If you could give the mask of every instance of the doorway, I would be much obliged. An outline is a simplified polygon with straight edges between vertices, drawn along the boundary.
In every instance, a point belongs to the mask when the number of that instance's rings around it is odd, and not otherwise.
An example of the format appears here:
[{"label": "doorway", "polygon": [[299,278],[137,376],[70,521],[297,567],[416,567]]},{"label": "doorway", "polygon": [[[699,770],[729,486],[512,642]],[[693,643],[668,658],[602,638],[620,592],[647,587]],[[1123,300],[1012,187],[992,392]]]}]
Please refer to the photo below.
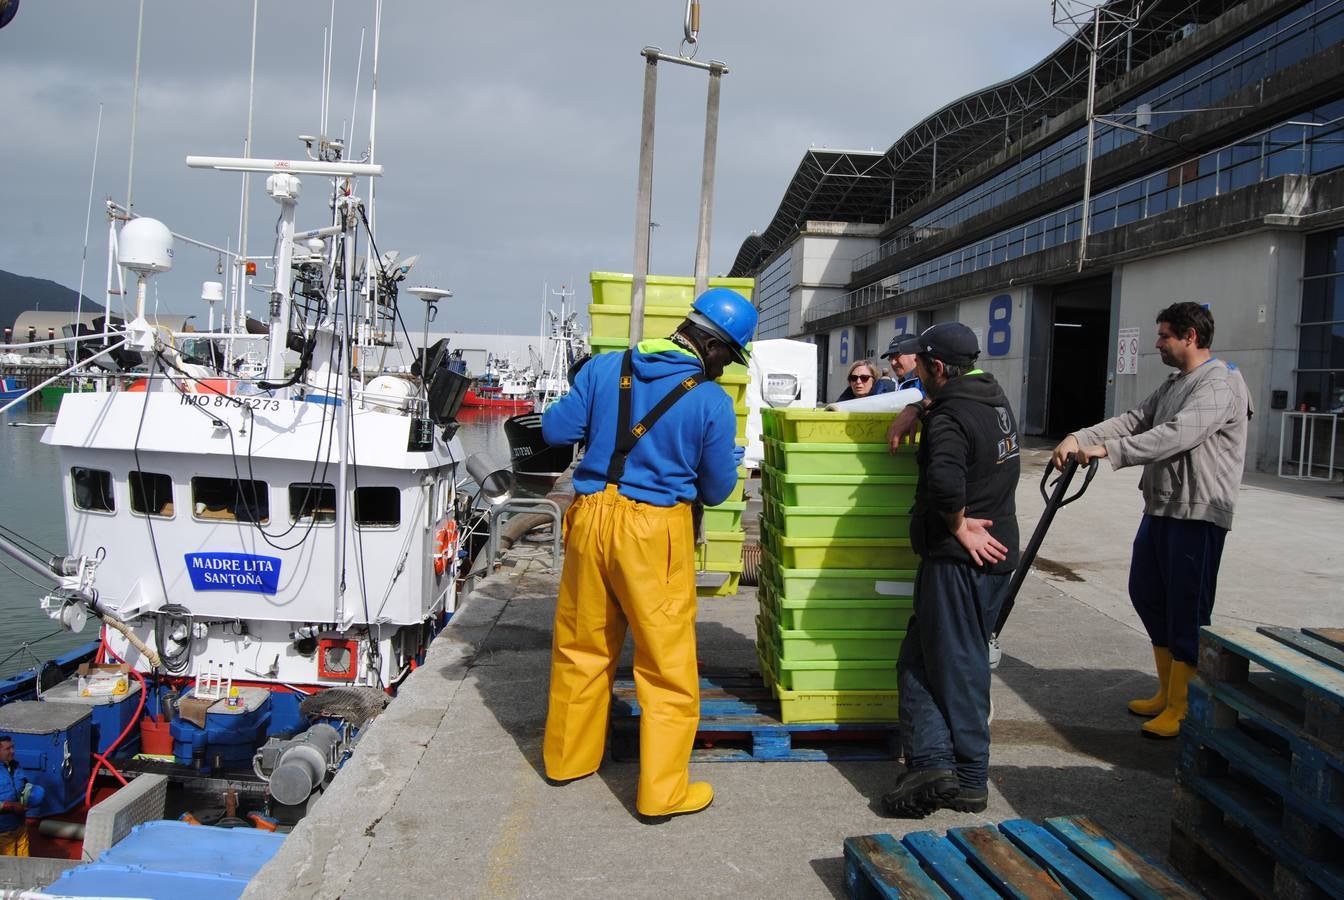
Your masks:
[{"label": "doorway", "polygon": [[815,340],[817,348],[817,369],[816,382],[818,399],[829,397],[828,384],[828,376],[831,363],[830,356],[829,333],[821,333],[816,336]]},{"label": "doorway", "polygon": [[1110,369],[1111,331],[1111,276],[1053,286],[1052,301],[1049,378],[1046,437],[1059,439],[1071,432],[1097,423],[1105,417],[1107,380]]}]

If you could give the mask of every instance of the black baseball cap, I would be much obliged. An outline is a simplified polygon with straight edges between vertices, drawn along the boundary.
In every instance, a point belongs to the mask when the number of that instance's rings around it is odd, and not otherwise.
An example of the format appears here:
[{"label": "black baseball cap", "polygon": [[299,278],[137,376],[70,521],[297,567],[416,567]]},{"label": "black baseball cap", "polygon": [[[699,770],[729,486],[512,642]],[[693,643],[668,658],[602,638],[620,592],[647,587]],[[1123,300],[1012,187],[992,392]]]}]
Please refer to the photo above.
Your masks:
[{"label": "black baseball cap", "polygon": [[965,366],[973,364],[980,352],[976,335],[969,327],[957,322],[945,322],[931,326],[918,335],[904,338],[889,348],[888,354],[927,354],[948,364]]},{"label": "black baseball cap", "polygon": [[893,338],[883,356],[888,359],[894,356],[903,355],[911,351],[907,351],[900,349],[903,343],[915,337],[917,337],[903,332]]}]

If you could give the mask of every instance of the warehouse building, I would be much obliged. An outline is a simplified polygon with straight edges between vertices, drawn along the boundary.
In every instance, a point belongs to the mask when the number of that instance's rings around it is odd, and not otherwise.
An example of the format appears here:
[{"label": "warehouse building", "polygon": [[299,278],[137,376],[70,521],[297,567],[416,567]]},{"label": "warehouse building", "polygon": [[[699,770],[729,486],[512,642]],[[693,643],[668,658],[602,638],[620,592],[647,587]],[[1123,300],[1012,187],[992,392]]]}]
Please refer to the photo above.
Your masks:
[{"label": "warehouse building", "polygon": [[[1247,466],[1273,471],[1282,457],[1289,466],[1308,454],[1322,476],[1344,420],[1344,78],[1344,0],[1155,0],[1132,17],[1133,3],[1106,4],[1052,55],[1015,77],[952,102],[909,129],[885,152],[808,150],[767,229],[744,240],[731,275],[756,277],[762,337],[794,337],[818,344],[820,395],[836,396],[853,359],[878,356],[894,335],[946,320],[964,321],[981,336],[982,364],[1006,386],[1026,433],[1052,438],[1138,404],[1168,373],[1153,347],[1156,312],[1175,300],[1207,303],[1217,320],[1214,353],[1240,367],[1256,403]],[[1090,168],[1088,99],[1093,46],[1097,51]]]}]

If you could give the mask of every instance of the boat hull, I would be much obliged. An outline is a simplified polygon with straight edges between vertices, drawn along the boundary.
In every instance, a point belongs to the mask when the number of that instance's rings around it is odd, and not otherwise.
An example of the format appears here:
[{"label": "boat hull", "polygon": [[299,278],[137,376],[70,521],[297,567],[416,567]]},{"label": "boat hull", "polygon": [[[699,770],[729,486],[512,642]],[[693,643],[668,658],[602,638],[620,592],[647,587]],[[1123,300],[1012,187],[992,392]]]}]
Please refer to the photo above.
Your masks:
[{"label": "boat hull", "polygon": [[517,411],[527,411],[532,409],[533,401],[530,396],[510,397],[487,393],[479,393],[468,388],[463,397],[462,406],[466,408],[491,409]]}]

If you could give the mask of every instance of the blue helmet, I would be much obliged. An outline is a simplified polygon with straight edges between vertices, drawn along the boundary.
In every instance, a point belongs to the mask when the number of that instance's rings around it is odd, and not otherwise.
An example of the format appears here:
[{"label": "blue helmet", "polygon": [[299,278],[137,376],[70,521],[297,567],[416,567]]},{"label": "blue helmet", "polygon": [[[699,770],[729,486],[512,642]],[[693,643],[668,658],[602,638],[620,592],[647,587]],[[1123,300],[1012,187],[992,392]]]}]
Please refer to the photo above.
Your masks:
[{"label": "blue helmet", "polygon": [[737,292],[728,288],[717,287],[708,289],[697,298],[692,305],[692,310],[687,316],[688,320],[723,341],[729,348],[737,362],[745,364],[748,357],[745,345],[751,340],[758,322],[758,312],[748,299]]}]

